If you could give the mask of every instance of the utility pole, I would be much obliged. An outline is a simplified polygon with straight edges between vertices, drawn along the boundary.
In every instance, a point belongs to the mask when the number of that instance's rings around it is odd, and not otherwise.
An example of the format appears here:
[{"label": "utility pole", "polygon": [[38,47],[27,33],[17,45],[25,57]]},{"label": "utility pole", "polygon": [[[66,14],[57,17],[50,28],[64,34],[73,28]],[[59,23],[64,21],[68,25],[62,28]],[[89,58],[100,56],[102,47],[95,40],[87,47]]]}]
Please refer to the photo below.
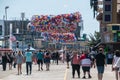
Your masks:
[{"label": "utility pole", "polygon": [[21,29],[22,37],[22,51],[23,49],[23,43],[24,31],[23,30],[24,30],[23,26],[24,26],[23,22],[25,17],[25,13],[23,11],[21,14],[22,22],[22,31]]},{"label": "utility pole", "polygon": [[6,6],[5,9],[5,19],[6,17],[5,26],[5,37],[4,35],[5,41],[5,47],[7,47],[7,42],[6,37],[9,33],[8,34],[8,30],[7,17],[7,10],[9,7],[10,6]]},{"label": "utility pole", "polygon": [[12,49],[12,38],[11,40],[12,36],[12,24],[10,22],[10,32],[9,36],[10,34],[9,39],[9,48]]},{"label": "utility pole", "polygon": [[10,6],[6,6],[5,9],[6,21],[7,19],[7,10],[9,7]]}]

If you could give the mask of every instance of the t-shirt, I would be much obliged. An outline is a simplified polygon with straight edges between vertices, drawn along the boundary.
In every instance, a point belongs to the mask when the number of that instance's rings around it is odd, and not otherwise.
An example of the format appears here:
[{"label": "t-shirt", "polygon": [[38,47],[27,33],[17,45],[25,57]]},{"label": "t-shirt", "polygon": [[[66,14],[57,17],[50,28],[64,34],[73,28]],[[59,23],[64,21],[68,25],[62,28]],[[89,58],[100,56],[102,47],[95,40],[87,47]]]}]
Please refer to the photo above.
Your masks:
[{"label": "t-shirt", "polygon": [[118,58],[117,62],[116,62],[114,67],[117,67],[119,69],[118,72],[120,72],[120,62],[120,58]]},{"label": "t-shirt", "polygon": [[26,61],[27,62],[32,62],[32,52],[27,52],[25,53]]},{"label": "t-shirt", "polygon": [[78,55],[74,55],[72,59],[72,64],[76,64],[79,65],[80,63],[80,57]]},{"label": "t-shirt", "polygon": [[90,67],[91,65],[91,59],[89,55],[87,54],[84,56],[86,57],[81,60],[81,64],[82,66],[86,66]]},{"label": "t-shirt", "polygon": [[115,67],[115,65],[118,60],[120,58],[115,55],[113,60],[114,60],[113,66],[114,65]]},{"label": "t-shirt", "polygon": [[111,53],[112,54],[109,53],[108,55],[108,59],[112,59],[113,58],[113,54]]},{"label": "t-shirt", "polygon": [[120,59],[119,57],[115,64],[115,67],[119,67],[120,69]]},{"label": "t-shirt", "polygon": [[104,66],[105,62],[105,55],[101,53],[98,53],[95,58],[96,60],[96,65],[99,66]]},{"label": "t-shirt", "polygon": [[86,59],[82,59],[81,64],[83,66],[91,66],[91,60],[88,58],[84,58]]},{"label": "t-shirt", "polygon": [[42,52],[38,52],[37,54],[37,58],[38,60],[42,60],[43,58],[43,53]]},{"label": "t-shirt", "polygon": [[80,56],[80,60],[85,59],[87,57],[85,56],[87,55],[83,54]]}]

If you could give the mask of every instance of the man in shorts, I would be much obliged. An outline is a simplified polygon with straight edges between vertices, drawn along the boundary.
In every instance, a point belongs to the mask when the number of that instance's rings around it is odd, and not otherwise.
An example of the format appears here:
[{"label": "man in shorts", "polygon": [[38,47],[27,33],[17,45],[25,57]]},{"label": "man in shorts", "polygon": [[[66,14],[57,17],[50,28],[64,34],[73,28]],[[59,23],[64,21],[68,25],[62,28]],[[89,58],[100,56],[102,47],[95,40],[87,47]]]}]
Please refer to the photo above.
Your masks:
[{"label": "man in shorts", "polygon": [[96,55],[95,60],[98,72],[98,80],[102,80],[104,71],[104,65],[106,65],[106,62],[103,48],[99,48],[98,54]]},{"label": "man in shorts", "polygon": [[87,78],[86,77],[86,71],[88,74],[88,78],[92,78],[90,74],[91,62],[92,62],[91,59],[88,54],[89,54],[88,51],[85,51],[84,55],[83,53],[81,57],[80,57],[82,69],[84,74],[83,79]]}]

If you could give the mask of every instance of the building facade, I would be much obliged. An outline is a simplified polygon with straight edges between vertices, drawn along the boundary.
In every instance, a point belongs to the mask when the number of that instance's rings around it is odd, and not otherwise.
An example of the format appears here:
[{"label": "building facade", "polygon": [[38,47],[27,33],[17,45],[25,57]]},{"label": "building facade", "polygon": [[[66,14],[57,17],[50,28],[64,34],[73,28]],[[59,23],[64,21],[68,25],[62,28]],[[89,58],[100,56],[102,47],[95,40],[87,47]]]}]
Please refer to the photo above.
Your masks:
[{"label": "building facade", "polygon": [[102,4],[103,6],[102,11],[98,12],[98,13],[97,17],[96,17],[100,24],[101,41],[102,44],[106,47],[112,50],[120,49],[120,42],[119,40],[120,36],[119,38],[120,24],[120,0],[102,0],[103,4]]}]

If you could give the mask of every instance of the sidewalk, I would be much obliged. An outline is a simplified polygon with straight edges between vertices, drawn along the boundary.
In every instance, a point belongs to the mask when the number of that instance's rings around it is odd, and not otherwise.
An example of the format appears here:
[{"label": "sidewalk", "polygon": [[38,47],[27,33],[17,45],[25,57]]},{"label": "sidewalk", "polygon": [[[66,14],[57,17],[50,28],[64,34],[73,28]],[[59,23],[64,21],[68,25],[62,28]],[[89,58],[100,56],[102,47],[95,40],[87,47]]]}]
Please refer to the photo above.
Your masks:
[{"label": "sidewalk", "polygon": [[[22,75],[17,75],[17,69],[10,70],[4,71],[0,71],[0,80],[64,80],[64,75],[66,68],[66,66],[63,66],[66,64],[62,64],[62,63],[58,65],[54,64],[51,64],[50,69],[50,71],[46,71],[45,64],[44,66],[43,70],[44,69],[43,71],[38,71],[38,65],[33,65],[33,67],[32,74],[30,75],[26,75],[25,64],[23,64],[23,66]],[[1,66],[0,68],[1,70]]]},{"label": "sidewalk", "polygon": [[[82,79],[83,75],[82,69],[79,71],[81,72],[80,77],[82,78],[79,79],[77,75],[77,71],[74,79],[72,77],[72,73],[71,68],[69,71],[68,69],[67,79],[65,80],[98,80],[97,77],[97,69],[96,68],[92,68],[91,70],[91,74],[92,78],[90,79],[88,79],[88,75],[86,73],[86,79]],[[111,65],[108,65],[105,69],[104,75],[103,76],[103,80],[115,80],[115,76],[114,72],[111,71]]]},{"label": "sidewalk", "polygon": [[[92,78],[90,79],[82,79],[83,75],[82,69],[81,72],[81,78],[79,78],[81,79],[77,78],[77,73],[74,79],[72,77],[72,71],[70,66],[70,69],[66,69],[66,64],[60,63],[59,65],[53,64],[51,64],[50,69],[50,71],[46,71],[45,68],[45,64],[44,66],[44,70],[42,71],[37,71],[37,67],[38,67],[37,65],[33,65],[33,71],[31,75],[26,75],[25,64],[23,64],[23,68],[22,75],[17,75],[17,69],[9,70],[5,71],[1,71],[1,64],[0,67],[0,80],[93,80],[97,80],[97,72],[96,68],[92,68],[91,71]],[[115,80],[114,74],[115,73],[111,71],[111,66],[108,65],[105,70],[104,76],[103,80],[109,80],[107,79],[111,80]]]}]

